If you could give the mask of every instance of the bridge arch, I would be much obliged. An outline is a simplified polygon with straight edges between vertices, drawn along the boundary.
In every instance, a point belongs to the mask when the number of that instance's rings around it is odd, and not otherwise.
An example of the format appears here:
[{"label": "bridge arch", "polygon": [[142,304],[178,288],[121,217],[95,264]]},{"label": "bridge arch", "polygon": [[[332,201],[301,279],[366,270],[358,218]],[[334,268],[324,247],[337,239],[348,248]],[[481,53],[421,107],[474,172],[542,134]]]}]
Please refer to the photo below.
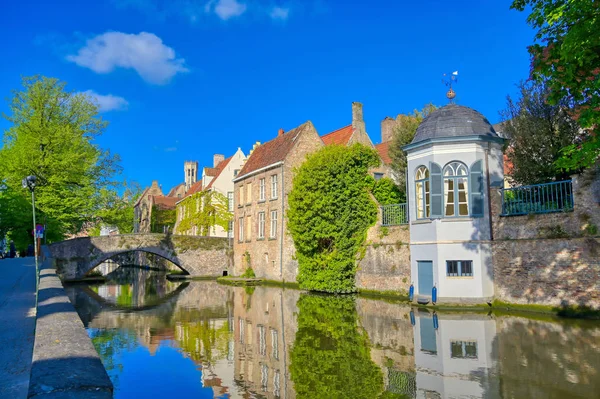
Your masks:
[{"label": "bridge arch", "polygon": [[85,274],[86,276],[103,263],[110,259],[120,255],[135,252],[140,252],[149,253],[160,257],[170,262],[186,273],[191,274],[180,265],[179,260],[174,257],[167,254],[159,248],[138,248],[134,249],[126,249],[121,251],[117,251],[112,253],[106,253],[98,259],[91,260],[86,268],[89,270]]},{"label": "bridge arch", "polygon": [[179,236],[168,234],[131,234],[95,237],[82,237],[51,244],[47,246],[54,261],[58,272],[63,280],[76,280],[84,277],[101,263],[117,255],[137,251],[151,253],[166,259],[174,264],[191,276],[217,277],[231,271],[233,260],[228,239],[217,237]]}]

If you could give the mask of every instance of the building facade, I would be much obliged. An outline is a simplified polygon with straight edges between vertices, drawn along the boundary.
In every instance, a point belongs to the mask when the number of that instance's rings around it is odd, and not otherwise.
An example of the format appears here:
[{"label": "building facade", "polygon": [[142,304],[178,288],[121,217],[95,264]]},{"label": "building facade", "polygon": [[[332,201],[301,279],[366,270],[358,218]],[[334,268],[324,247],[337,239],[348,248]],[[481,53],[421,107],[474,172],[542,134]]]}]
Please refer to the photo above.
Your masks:
[{"label": "building facade", "polygon": [[503,187],[503,141],[483,115],[471,108],[450,104],[431,113],[420,125],[411,144],[405,146],[408,164],[408,200],[410,204],[410,251],[411,275],[417,297],[431,298],[433,287],[437,289],[438,301],[480,302],[491,299],[494,295],[490,193],[490,187]]},{"label": "building facade", "polygon": [[295,251],[293,241],[287,230],[285,215],[288,205],[288,195],[292,188],[293,170],[304,162],[306,156],[322,147],[323,143],[312,123],[309,121],[285,133],[281,129],[277,137],[263,144],[256,145],[251,152],[245,164],[234,181],[234,221],[235,225],[234,242],[234,275],[241,275],[247,267],[252,267],[258,277],[276,280],[295,281],[297,273],[298,265],[294,257]]}]

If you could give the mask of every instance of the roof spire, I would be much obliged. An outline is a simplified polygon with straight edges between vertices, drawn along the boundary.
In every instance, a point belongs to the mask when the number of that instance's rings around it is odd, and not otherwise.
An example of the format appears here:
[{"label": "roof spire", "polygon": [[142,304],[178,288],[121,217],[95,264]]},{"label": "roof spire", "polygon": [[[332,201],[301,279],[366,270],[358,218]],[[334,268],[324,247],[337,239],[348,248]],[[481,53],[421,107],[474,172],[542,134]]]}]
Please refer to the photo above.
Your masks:
[{"label": "roof spire", "polygon": [[453,90],[452,85],[456,83],[457,83],[458,77],[458,71],[455,71],[450,74],[448,74],[444,73],[442,81],[449,89],[446,94],[446,96],[449,100],[449,103],[453,104],[454,103],[454,99],[456,96],[456,92]]}]

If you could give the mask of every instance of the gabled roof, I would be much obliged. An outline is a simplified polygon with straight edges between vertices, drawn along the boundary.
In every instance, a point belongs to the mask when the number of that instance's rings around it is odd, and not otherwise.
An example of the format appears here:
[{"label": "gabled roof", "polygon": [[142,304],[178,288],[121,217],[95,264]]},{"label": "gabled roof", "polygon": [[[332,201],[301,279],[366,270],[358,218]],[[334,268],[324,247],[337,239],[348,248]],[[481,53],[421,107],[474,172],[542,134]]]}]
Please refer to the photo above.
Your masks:
[{"label": "gabled roof", "polygon": [[180,183],[172,188],[167,195],[167,197],[175,197],[178,189],[186,183]]},{"label": "gabled roof", "polygon": [[213,178],[207,186],[206,188],[207,190],[211,188],[213,184],[213,183],[221,174],[227,166],[233,157],[233,156],[230,157],[220,162],[215,169],[216,169],[217,173],[215,174]]},{"label": "gabled roof", "polygon": [[392,160],[389,153],[389,146],[390,146],[392,142],[391,140],[386,142],[375,145],[375,148],[379,155],[382,161],[385,165],[390,165],[392,162]]},{"label": "gabled roof", "polygon": [[176,203],[179,199],[174,197],[156,196],[154,196],[153,199],[154,205],[155,205],[162,209],[171,209],[175,208],[176,204]]},{"label": "gabled roof", "polygon": [[353,128],[351,124],[347,126],[343,127],[327,134],[321,137],[325,145],[330,145],[334,144],[339,145],[347,145],[353,133]]},{"label": "gabled roof", "polygon": [[297,137],[304,131],[310,128],[314,128],[311,122],[309,121],[285,133],[255,148],[242,168],[236,180],[255,171],[283,161],[284,161],[294,144]]},{"label": "gabled roof", "polygon": [[184,198],[188,196],[192,195],[200,191],[202,191],[202,179],[201,179],[192,184],[190,188],[185,195]]}]

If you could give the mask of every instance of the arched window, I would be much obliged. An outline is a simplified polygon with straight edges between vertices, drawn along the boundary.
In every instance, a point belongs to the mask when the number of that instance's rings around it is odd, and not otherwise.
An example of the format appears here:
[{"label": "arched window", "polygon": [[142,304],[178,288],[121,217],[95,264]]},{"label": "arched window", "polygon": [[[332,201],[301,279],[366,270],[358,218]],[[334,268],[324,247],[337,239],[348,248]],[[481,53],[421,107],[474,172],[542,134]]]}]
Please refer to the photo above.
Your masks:
[{"label": "arched window", "polygon": [[415,185],[417,209],[417,219],[430,218],[430,191],[429,170],[424,166],[420,166],[417,170],[415,176]]},{"label": "arched window", "polygon": [[468,175],[468,170],[466,166],[459,162],[451,162],[445,166],[443,173],[444,179],[444,199],[445,209],[444,216],[448,217],[457,216],[469,216],[469,210]]}]

